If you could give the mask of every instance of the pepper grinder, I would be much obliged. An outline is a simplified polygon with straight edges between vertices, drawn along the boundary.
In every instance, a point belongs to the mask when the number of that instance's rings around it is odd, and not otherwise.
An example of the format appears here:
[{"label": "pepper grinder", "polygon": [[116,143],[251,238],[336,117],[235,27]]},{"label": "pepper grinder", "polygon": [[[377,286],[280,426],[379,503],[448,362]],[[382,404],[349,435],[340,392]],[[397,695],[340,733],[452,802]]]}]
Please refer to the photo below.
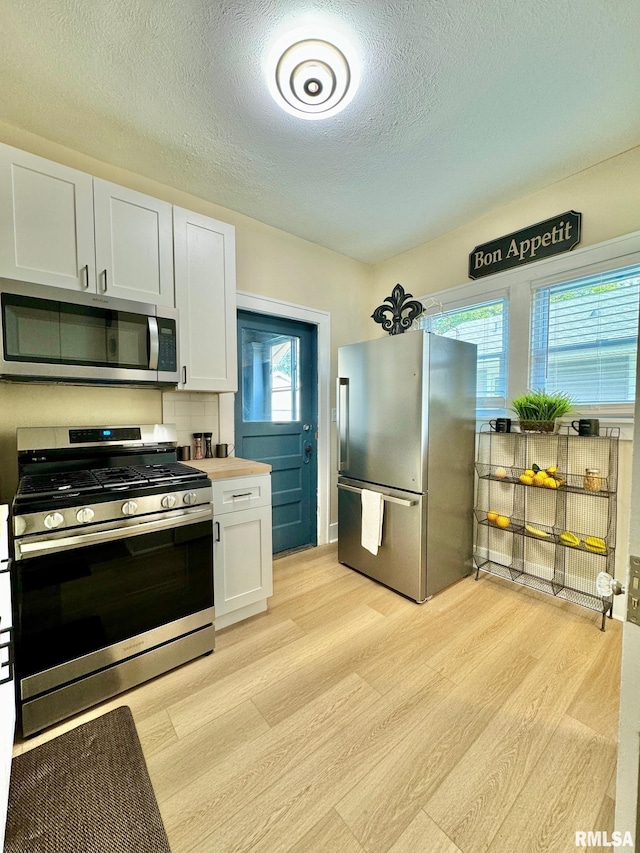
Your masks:
[{"label": "pepper grinder", "polygon": [[194,443],[194,459],[198,460],[203,458],[202,443],[202,433],[193,433]]},{"label": "pepper grinder", "polygon": [[205,448],[205,458],[213,458],[212,441],[212,432],[204,432]]}]

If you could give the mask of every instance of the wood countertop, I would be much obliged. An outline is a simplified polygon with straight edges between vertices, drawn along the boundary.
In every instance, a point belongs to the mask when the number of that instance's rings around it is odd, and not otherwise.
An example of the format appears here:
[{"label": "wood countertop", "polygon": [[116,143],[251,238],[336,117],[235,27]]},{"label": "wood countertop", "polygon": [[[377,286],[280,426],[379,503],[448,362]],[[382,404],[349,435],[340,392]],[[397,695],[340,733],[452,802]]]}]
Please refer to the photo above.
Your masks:
[{"label": "wood countertop", "polygon": [[189,460],[186,464],[206,472],[210,480],[240,477],[256,474],[269,474],[273,468],[270,464],[234,457],[227,457],[225,458],[213,458],[197,460]]}]

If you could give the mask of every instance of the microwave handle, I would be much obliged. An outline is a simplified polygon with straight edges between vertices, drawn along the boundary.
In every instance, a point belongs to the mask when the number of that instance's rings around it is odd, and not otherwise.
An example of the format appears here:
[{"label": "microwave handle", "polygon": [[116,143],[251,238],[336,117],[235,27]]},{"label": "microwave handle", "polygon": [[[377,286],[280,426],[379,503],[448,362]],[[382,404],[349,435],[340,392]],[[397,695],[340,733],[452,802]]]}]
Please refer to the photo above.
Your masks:
[{"label": "microwave handle", "polygon": [[148,316],[148,323],[149,347],[149,369],[156,370],[158,369],[159,352],[159,335],[157,319],[154,317]]}]

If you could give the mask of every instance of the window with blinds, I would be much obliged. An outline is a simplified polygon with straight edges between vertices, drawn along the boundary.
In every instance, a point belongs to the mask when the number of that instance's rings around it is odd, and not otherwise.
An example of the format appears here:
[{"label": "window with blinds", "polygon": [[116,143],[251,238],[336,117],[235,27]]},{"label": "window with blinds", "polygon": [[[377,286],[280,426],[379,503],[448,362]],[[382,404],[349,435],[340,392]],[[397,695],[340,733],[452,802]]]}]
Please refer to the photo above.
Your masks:
[{"label": "window with blinds", "polygon": [[570,394],[577,404],[630,404],[635,400],[636,360],[640,280],[640,265],[637,265],[567,282],[537,288],[533,291],[531,333],[530,387],[563,391]]},{"label": "window with blinds", "polygon": [[478,348],[477,365],[477,405],[479,409],[504,408],[506,395],[507,319],[507,310],[508,302],[506,297],[494,300],[445,311],[441,314],[427,318],[426,328],[435,333],[476,344]]}]

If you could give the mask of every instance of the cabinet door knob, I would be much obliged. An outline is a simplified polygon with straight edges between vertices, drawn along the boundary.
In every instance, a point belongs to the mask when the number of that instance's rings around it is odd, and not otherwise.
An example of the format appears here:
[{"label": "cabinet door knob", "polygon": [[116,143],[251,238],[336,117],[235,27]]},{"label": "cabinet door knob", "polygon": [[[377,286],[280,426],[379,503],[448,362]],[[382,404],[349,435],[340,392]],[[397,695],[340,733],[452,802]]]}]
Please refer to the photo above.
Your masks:
[{"label": "cabinet door knob", "polygon": [[89,265],[87,264],[83,267],[84,275],[84,289],[88,289],[89,287]]},{"label": "cabinet door knob", "polygon": [[103,272],[104,282],[103,292],[107,293],[108,285],[108,275],[106,267]]}]

